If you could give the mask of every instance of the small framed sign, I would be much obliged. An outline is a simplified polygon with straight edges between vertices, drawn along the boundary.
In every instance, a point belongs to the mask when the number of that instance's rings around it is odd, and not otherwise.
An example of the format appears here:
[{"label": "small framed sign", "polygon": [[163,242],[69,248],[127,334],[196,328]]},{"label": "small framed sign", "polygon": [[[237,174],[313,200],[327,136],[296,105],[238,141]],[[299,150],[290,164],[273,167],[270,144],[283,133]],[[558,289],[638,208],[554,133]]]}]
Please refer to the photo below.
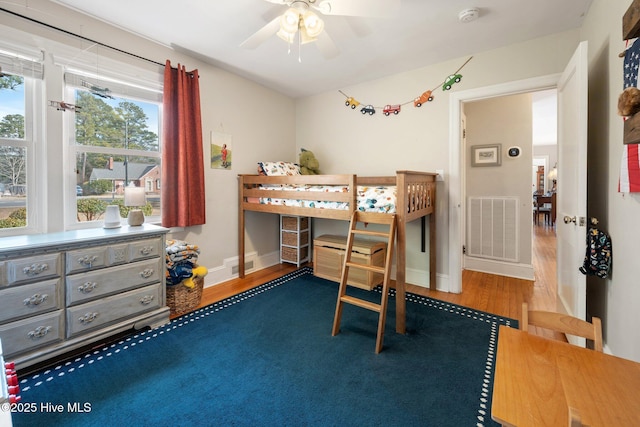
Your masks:
[{"label": "small framed sign", "polygon": [[494,145],[471,146],[471,164],[473,167],[484,166],[501,166],[501,144],[493,144]]}]

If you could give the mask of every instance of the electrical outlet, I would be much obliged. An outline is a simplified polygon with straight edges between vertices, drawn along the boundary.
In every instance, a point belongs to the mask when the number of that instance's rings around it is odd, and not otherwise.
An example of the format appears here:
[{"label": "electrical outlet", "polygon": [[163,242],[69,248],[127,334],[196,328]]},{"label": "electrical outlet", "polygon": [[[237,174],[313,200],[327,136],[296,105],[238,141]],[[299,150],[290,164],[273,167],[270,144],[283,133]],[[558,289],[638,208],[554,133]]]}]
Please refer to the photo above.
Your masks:
[{"label": "electrical outlet", "polygon": [[438,175],[436,177],[436,181],[444,181],[444,170],[440,169],[436,169],[435,171]]}]

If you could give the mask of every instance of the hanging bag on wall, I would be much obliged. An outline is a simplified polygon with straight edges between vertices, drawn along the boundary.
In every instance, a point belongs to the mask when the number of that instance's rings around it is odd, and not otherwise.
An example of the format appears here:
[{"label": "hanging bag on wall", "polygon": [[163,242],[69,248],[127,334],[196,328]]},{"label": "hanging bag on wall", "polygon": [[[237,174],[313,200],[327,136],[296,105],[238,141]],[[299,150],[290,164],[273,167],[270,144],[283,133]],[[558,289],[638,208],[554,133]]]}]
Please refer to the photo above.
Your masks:
[{"label": "hanging bag on wall", "polygon": [[583,266],[578,269],[585,275],[594,275],[601,278],[606,278],[610,272],[612,245],[610,236],[606,233],[596,228],[594,224],[598,222],[592,220],[594,226],[588,228],[586,242],[587,246]]}]

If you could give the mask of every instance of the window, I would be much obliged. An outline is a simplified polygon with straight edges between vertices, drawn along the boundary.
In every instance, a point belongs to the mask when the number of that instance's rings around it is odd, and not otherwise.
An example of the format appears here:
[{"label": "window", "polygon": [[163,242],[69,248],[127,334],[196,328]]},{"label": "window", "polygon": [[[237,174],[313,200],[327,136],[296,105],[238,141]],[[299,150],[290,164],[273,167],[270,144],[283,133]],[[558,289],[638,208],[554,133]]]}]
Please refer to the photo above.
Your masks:
[{"label": "window", "polygon": [[[19,74],[0,73],[0,235],[24,233],[29,229],[36,227],[36,213],[30,207],[35,205],[35,183],[32,176],[34,172],[34,154],[33,129],[31,125],[33,118],[33,103],[28,101],[32,98],[36,84],[33,78],[26,77]],[[2,64],[2,58],[0,53],[0,64]]]},{"label": "window", "polygon": [[76,182],[72,182],[74,188],[79,185],[82,190],[74,193],[75,204],[72,208],[75,223],[84,223],[103,219],[107,204],[117,204],[121,206],[121,216],[126,217],[128,207],[124,207],[124,188],[131,185],[145,188],[147,205],[142,207],[148,222],[160,219],[161,197],[159,185],[153,185],[160,182],[161,155],[159,142],[160,116],[161,105],[156,92],[150,97],[138,89],[133,89],[121,83],[113,82],[106,84],[79,74],[65,73],[68,98],[75,100],[76,113],[68,119],[72,137],[70,146],[75,158]]}]

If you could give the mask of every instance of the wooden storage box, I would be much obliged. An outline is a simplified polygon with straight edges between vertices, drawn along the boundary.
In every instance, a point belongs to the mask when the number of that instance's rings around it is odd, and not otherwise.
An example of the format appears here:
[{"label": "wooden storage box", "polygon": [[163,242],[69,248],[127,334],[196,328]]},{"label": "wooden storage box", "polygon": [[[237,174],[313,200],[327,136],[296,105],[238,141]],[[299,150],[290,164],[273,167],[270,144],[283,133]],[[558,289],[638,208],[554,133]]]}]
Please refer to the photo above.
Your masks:
[{"label": "wooden storage box", "polygon": [[[346,236],[324,235],[314,238],[313,264],[315,276],[339,282],[346,249]],[[379,266],[384,266],[386,254],[386,242],[375,241],[355,238],[352,250],[351,262]],[[350,268],[347,284],[357,287],[370,290],[383,282],[383,274],[358,269]]]}]

